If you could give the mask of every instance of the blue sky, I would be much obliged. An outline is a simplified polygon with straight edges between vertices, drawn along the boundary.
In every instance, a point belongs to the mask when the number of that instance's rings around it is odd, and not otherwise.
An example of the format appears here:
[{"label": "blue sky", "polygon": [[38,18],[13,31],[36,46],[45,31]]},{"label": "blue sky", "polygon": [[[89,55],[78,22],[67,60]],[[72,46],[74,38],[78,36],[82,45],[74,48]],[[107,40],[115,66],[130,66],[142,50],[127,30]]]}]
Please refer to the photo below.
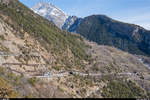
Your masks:
[{"label": "blue sky", "polygon": [[[81,17],[90,16],[88,15],[97,14],[104,14],[114,19],[121,21],[130,23],[137,24],[144,27],[145,28],[150,30],[150,0],[41,0],[42,1],[48,1],[55,5],[69,15],[75,15]],[[31,7],[36,4],[39,0],[19,0],[26,5],[26,6]]]}]

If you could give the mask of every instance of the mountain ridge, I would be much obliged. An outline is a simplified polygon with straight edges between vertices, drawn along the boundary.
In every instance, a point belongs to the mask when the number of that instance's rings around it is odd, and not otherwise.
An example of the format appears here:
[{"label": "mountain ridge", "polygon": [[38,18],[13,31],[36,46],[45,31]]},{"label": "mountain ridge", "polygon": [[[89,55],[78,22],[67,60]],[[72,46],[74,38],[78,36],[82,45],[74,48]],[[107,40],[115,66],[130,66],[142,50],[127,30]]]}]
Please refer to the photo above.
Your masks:
[{"label": "mountain ridge", "polygon": [[[85,17],[82,21],[78,26],[74,25],[71,27],[77,27],[73,30],[77,33],[90,40],[98,43],[99,44],[109,45],[114,46],[125,51],[129,51],[131,53],[135,54],[139,54],[150,55],[149,49],[150,45],[149,40],[150,31],[149,31],[138,25],[126,23],[114,20],[104,15],[90,15],[92,16]],[[124,40],[131,43],[123,43]],[[135,49],[133,50],[130,49],[134,48],[135,46]],[[115,44],[115,40],[116,42],[118,44]],[[119,41],[122,41],[120,44]],[[70,31],[71,32],[69,28],[68,31]],[[128,45],[132,44],[131,45],[131,46]],[[110,41],[109,39],[110,37]],[[89,28],[86,28],[87,27]]]},{"label": "mountain ridge", "polygon": [[[76,16],[69,16],[64,22],[64,23],[61,28],[63,29],[61,30],[67,30],[67,31],[79,34],[91,41],[93,41],[99,44],[113,46],[118,48],[124,51],[131,52],[129,53],[135,54],[146,55],[150,56],[150,43],[148,42],[149,40],[149,35],[150,31],[145,29],[142,27],[138,25],[126,23],[127,22],[123,22],[116,20],[115,20],[105,15],[101,15],[95,14],[97,15],[91,15],[83,18],[79,18]],[[86,28],[87,27],[89,28]]]},{"label": "mountain ridge", "polygon": [[147,65],[150,65],[150,59],[147,57],[142,57],[133,55],[110,46],[99,45],[94,42],[89,41],[78,34],[73,34],[62,30],[57,27],[51,22],[35,13],[31,10],[22,4],[17,0],[8,0],[8,4],[5,2],[0,4],[0,60],[0,98],[12,98],[10,97],[19,98],[57,98],[61,97],[68,98],[103,98],[107,97],[114,98],[150,98],[150,86],[149,88],[150,80],[150,71]]}]

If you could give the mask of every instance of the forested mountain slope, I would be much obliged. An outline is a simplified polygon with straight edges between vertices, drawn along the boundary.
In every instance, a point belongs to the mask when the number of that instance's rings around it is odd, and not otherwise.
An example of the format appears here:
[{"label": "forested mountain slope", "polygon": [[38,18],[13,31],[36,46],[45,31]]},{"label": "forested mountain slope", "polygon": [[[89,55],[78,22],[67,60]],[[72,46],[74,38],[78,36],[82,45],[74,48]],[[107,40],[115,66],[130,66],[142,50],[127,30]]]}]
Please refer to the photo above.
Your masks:
[{"label": "forested mountain slope", "polygon": [[68,32],[63,31],[58,28],[52,23],[40,16],[36,14],[17,0],[3,0],[0,4],[0,98],[14,98],[18,97],[35,98],[47,98],[70,97],[78,98],[97,97],[105,97],[128,98],[132,97],[135,98],[148,98],[150,91],[149,85],[150,81],[149,58],[139,56],[135,56],[126,52],[124,52],[112,47],[100,45],[100,46],[95,43],[90,42],[83,38],[79,35],[74,35]]},{"label": "forested mountain slope", "polygon": [[[67,30],[71,32],[75,32],[78,33],[84,37],[91,41],[93,41],[101,45],[107,45],[116,47],[124,51],[131,52],[129,53],[136,54],[145,55],[149,56],[150,54],[150,31],[147,30],[137,25],[130,24],[117,21],[108,17],[104,15],[93,15],[86,17],[79,22],[76,20]],[[73,31],[72,29],[73,27]]]}]

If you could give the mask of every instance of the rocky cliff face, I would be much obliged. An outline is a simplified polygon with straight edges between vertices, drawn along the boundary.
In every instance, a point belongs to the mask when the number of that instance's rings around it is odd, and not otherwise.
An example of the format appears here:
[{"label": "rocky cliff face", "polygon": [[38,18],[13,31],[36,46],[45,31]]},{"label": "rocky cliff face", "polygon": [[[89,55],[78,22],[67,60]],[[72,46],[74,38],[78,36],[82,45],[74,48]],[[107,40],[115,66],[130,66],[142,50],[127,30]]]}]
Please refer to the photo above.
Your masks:
[{"label": "rocky cliff face", "polygon": [[[72,32],[74,32],[76,28],[76,26],[77,28],[80,23],[82,19],[75,16],[69,16],[66,20],[64,25],[62,27],[63,30],[68,30]],[[73,27],[72,28],[72,26],[73,26]]]}]

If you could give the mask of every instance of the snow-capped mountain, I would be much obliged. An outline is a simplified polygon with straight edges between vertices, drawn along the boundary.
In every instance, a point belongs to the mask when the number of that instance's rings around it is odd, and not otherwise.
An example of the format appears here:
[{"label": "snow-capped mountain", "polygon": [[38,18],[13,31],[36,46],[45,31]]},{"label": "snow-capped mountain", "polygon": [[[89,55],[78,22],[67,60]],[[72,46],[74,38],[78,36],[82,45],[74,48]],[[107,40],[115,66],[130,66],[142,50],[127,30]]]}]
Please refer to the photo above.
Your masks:
[{"label": "snow-capped mountain", "polygon": [[62,28],[62,27],[65,23],[66,19],[68,18],[67,14],[66,14],[61,10],[52,4],[50,3],[42,2],[37,3],[35,6],[34,6],[31,8],[34,12],[46,18],[51,21],[55,24],[60,28]]}]

